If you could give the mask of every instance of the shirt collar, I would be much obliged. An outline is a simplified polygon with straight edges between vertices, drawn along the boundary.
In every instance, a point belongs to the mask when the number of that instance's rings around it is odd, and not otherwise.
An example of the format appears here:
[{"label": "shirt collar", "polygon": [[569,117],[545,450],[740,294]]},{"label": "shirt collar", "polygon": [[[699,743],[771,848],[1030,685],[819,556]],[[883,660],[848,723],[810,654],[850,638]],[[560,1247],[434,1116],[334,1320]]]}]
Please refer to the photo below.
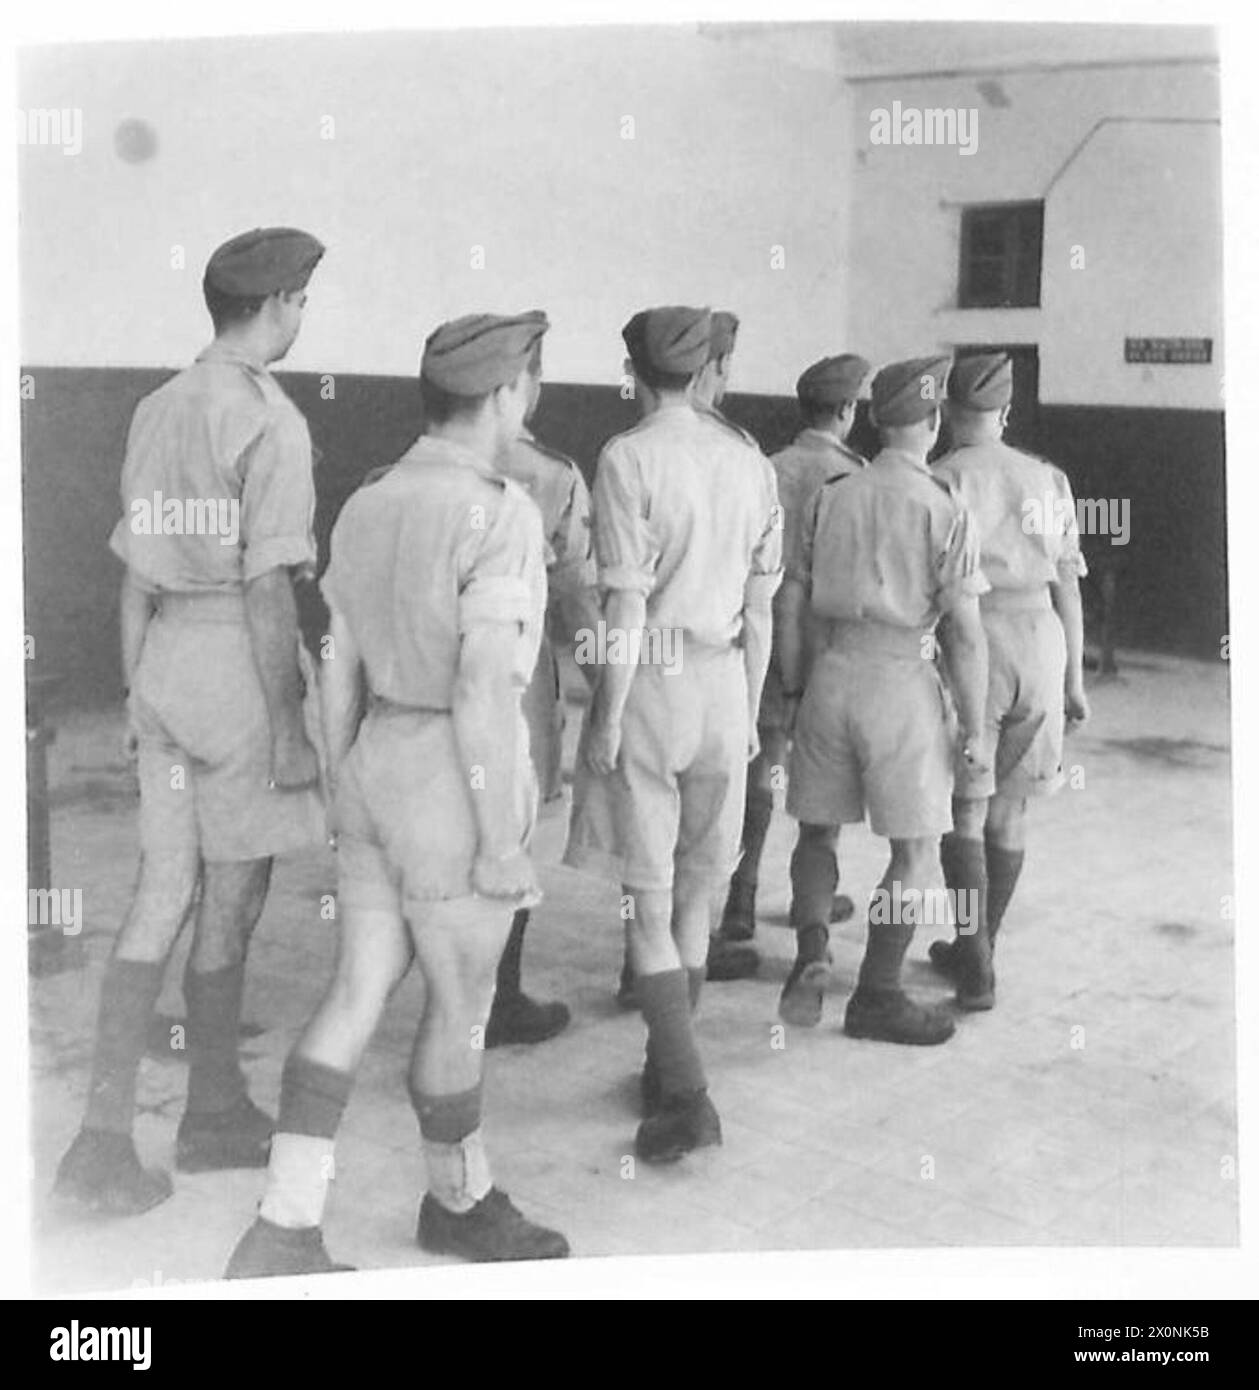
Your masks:
[{"label": "shirt collar", "polygon": [[213,362],[239,365],[255,372],[263,372],[267,370],[266,364],[231,345],[215,338],[196,358],[196,362]]},{"label": "shirt collar", "polygon": [[807,440],[811,442],[819,442],[850,460],[865,465],[865,460],[845,443],[829,431],[813,427],[805,427],[799,433],[797,440]]},{"label": "shirt collar", "polygon": [[925,458],[914,453],[901,449],[883,447],[872,461],[871,467],[877,465],[906,467],[930,475],[931,471]]},{"label": "shirt collar", "polygon": [[440,462],[454,463],[470,468],[484,477],[501,481],[505,476],[492,462],[476,452],[457,442],[444,437],[425,434],[418,438],[404,456],[404,460],[422,464],[432,464]]}]

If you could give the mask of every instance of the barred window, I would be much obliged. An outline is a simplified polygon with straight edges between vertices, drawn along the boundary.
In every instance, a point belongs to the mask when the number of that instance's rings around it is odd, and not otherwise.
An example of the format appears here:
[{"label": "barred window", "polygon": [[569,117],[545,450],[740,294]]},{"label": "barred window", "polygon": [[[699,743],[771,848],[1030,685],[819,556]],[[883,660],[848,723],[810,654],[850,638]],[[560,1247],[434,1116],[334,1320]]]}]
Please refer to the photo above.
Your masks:
[{"label": "barred window", "polygon": [[962,211],[958,306],[962,308],[1037,307],[1040,301],[1043,225],[1043,202],[969,206]]}]

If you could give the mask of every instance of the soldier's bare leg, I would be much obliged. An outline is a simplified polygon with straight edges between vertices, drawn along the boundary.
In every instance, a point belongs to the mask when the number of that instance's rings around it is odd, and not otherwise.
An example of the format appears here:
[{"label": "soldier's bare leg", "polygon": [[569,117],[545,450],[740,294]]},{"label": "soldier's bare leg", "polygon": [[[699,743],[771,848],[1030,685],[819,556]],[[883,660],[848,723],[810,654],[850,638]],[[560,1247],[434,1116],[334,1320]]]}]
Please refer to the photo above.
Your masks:
[{"label": "soldier's bare leg", "polygon": [[200,855],[193,849],[142,855],[135,894],[117,938],[102,982],[93,1067],[82,1128],[59,1165],[55,1188],[58,1199],[90,1210],[118,1215],[139,1214],[165,1199],[173,1189],[167,1173],[142,1168],[132,1138],[137,1078],[169,953],[191,911],[201,872]]},{"label": "soldier's bare leg", "polygon": [[430,903],[409,922],[419,966],[425,978],[426,996],[409,1075],[410,1096],[419,1121],[428,1176],[428,1190],[421,1206],[417,1236],[422,1247],[435,1253],[451,1253],[473,1260],[509,1260],[565,1257],[569,1249],[561,1234],[527,1221],[492,1182],[481,1130],[484,1031],[493,999],[496,969],[511,923],[511,907],[482,897]]},{"label": "soldier's bare leg", "polygon": [[355,1075],[390,995],[410,967],[414,948],[400,911],[346,906],[342,911],[338,956],[334,973],[320,1003],[287,1060],[282,1075],[279,1114],[271,1146],[266,1187],[257,1220],[236,1246],[226,1273],[229,1278],[326,1272],[350,1267],[332,1263],[323,1246],[321,1228],[329,1183],[334,1175],[334,1140],[350,1095]]},{"label": "soldier's bare leg", "polygon": [[797,931],[797,956],[780,997],[779,1014],[784,1021],[794,1026],[817,1026],[822,1016],[824,994],[830,979],[829,927],[835,888],[838,882],[837,849],[840,826],[801,822],[791,861],[792,904],[790,921]]},{"label": "soldier's bare leg", "polygon": [[867,946],[855,990],[847,1006],[844,1029],[850,1036],[921,1045],[943,1043],[956,1031],[953,1020],[943,1008],[915,1003],[901,988],[901,967],[916,925],[921,904],[933,881],[938,844],[934,837],[890,840],[891,856],[887,871],[872,898],[869,914]]}]

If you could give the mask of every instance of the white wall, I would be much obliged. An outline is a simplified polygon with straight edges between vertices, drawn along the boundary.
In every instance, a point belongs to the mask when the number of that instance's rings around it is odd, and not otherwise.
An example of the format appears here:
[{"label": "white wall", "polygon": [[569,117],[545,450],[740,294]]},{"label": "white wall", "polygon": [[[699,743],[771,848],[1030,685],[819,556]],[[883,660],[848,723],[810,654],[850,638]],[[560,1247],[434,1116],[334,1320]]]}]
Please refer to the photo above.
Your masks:
[{"label": "white wall", "polygon": [[[199,278],[213,246],[249,226],[281,222],[309,228],[329,244],[290,365],[296,369],[411,374],[424,336],[439,320],[472,310],[546,307],[553,320],[546,371],[558,381],[615,382],[623,356],[618,329],[633,311],[649,303],[688,302],[733,308],[743,321],[736,388],[788,392],[801,366],[836,347],[835,331],[846,319],[845,210],[851,161],[849,92],[836,75],[681,28],[330,36],[27,50],[19,90],[23,108],[81,108],[86,126],[82,154],[29,146],[21,150],[22,361],[42,365],[178,365],[188,360],[208,335]],[[114,153],[114,129],[128,116],[150,121],[160,141],[155,158],[130,164]],[[173,246],[186,248],[187,269],[171,270]],[[773,245],[785,247],[785,270],[769,268]],[[470,269],[472,246],[485,247],[485,269]],[[635,118],[635,140],[620,138],[624,115]],[[335,140],[320,139],[324,116],[335,119]]]},{"label": "white wall", "polygon": [[[1037,343],[1042,402],[1221,409],[1222,353],[1220,130],[1216,124],[1164,123],[1169,118],[1211,121],[1219,115],[1217,74],[1206,64],[995,74],[1010,103],[1006,108],[987,105],[972,76],[854,83],[854,163],[849,336],[854,348],[879,361],[967,343]],[[957,310],[960,203],[1043,198],[1046,202],[1041,307],[1021,310]],[[895,101],[907,106],[978,108],[979,150],[968,157],[949,147],[871,145],[870,113]],[[1139,366],[1124,363],[1124,337],[1211,337],[1215,343],[1211,366]],[[1107,117],[1137,117],[1136,121],[1103,125],[1054,181],[1096,123]],[[1072,248],[1083,247],[1084,269],[1071,268]]]}]

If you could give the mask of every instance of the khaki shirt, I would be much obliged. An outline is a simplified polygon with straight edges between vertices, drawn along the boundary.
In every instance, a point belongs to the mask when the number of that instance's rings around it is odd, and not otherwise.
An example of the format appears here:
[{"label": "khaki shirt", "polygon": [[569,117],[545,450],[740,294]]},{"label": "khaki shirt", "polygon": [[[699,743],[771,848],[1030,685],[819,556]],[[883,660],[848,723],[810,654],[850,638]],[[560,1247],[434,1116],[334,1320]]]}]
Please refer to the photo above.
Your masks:
[{"label": "khaki shirt", "polygon": [[500,463],[501,471],[522,487],[537,505],[542,517],[549,596],[552,605],[561,597],[592,590],[597,579],[591,530],[591,508],[589,492],[577,465],[565,456],[544,446],[526,429]]},{"label": "khaki shirt", "polygon": [[679,629],[701,644],[721,647],[738,643],[745,606],[767,607],[781,579],[781,517],[772,467],[763,454],[730,425],[683,402],[669,403],[605,445],[598,463],[593,493],[594,534],[599,583],[604,589],[634,591],[646,597],[648,626]]},{"label": "khaki shirt", "polygon": [[440,710],[451,709],[463,634],[482,624],[502,625],[505,637],[515,642],[514,670],[522,691],[536,664],[546,597],[543,536],[539,511],[524,491],[467,448],[433,436],[421,436],[394,467],[350,496],[332,532],[330,564],[320,584],[326,601],[345,619],[358,645],[371,691],[398,704]]},{"label": "khaki shirt", "polygon": [[141,585],[154,591],[235,592],[250,580],[278,567],[295,567],[313,573],[316,555],[312,526],[315,505],[310,434],[302,415],[263,366],[215,342],[193,364],[139,402],[131,422],[120,488],[124,515],[111,534],[110,545]]},{"label": "khaki shirt", "polygon": [[975,520],[980,541],[982,569],[994,590],[1035,589],[1060,579],[1081,578],[1088,572],[1081,551],[1074,499],[1067,476],[1052,464],[997,441],[961,447],[939,459],[933,468],[938,475],[951,482]]},{"label": "khaki shirt", "polygon": [[811,592],[812,610],[821,619],[874,622],[925,632],[963,596],[983,594],[990,587],[980,568],[978,534],[968,511],[943,480],[933,475],[923,459],[902,451],[884,448],[865,469],[823,485],[807,505],[798,555],[794,557],[792,575]]},{"label": "khaki shirt", "polygon": [[790,570],[792,553],[799,545],[799,530],[807,503],[821,485],[835,478],[846,476],[865,467],[867,460],[848,448],[830,432],[805,427],[786,448],[770,457],[776,474],[779,500],[783,508],[784,566]]}]

